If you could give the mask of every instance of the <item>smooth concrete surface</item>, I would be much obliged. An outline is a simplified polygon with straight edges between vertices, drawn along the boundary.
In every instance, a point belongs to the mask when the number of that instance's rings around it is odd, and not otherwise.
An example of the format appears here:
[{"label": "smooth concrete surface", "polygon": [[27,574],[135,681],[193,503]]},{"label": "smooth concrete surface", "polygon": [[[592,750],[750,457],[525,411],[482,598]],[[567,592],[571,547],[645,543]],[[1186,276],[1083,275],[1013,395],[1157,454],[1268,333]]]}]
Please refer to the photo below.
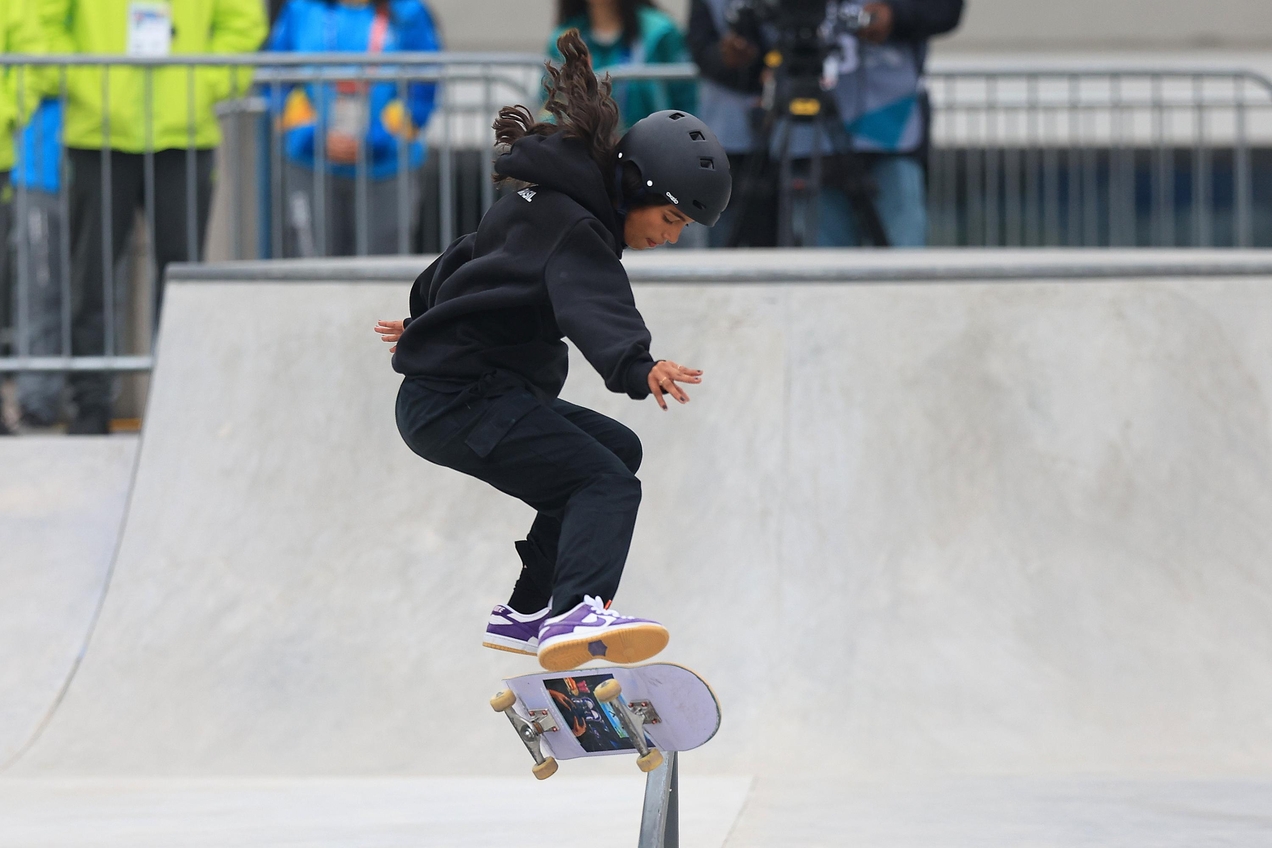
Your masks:
[{"label": "smooth concrete surface", "polygon": [[[821,249],[804,249],[786,255],[770,249],[738,249],[725,251],[668,250],[639,254],[630,251],[623,262],[633,283],[667,282],[711,284],[815,282],[849,282],[857,284],[1001,281],[1026,282],[1049,280],[1076,282],[1107,279],[1272,276],[1272,250],[1129,250],[1017,249],[904,251]],[[410,282],[426,267],[430,258],[394,256],[390,257],[270,260],[170,265],[167,274],[169,281],[238,282],[254,286],[262,282]]]},{"label": "smooth concrete surface", "polygon": [[1203,846],[1262,848],[1272,845],[1272,780],[1234,780],[966,779],[883,784],[801,779],[781,780],[758,778],[727,843],[727,848],[839,848],[1069,848],[1073,846],[1107,846],[1121,848],[1196,848]]},{"label": "smooth concrete surface", "polygon": [[[636,844],[642,786],[638,776],[587,779],[559,776],[542,784],[521,778],[99,779],[0,779],[0,848],[168,848],[174,844],[194,848],[482,848],[512,844],[529,848],[591,848],[599,843],[626,846]],[[688,776],[681,783],[680,845],[695,848],[818,848],[850,845],[865,848],[984,848],[988,846],[1153,846],[1159,848],[1272,845],[1271,783],[1245,780],[1186,781],[1026,780],[983,779],[889,784]]]},{"label": "smooth concrete surface", "polygon": [[[694,667],[716,686],[726,716],[719,736],[685,762],[700,774],[1075,773],[1217,775],[1272,771],[1272,593],[1272,443],[1266,402],[1272,389],[1272,291],[1266,278],[903,285],[640,285],[636,294],[656,337],[655,353],[707,370],[690,406],[668,412],[606,394],[589,368],[578,362],[565,395],[623,418],[645,439],[644,506],[618,607],[665,620],[674,635],[664,658]],[[399,441],[391,415],[397,380],[370,329],[377,317],[402,314],[407,292],[403,284],[175,283],[169,299],[131,514],[99,629],[61,710],[13,774],[513,774],[526,758],[484,703],[503,674],[531,668],[529,661],[478,647],[489,605],[503,599],[519,567],[511,543],[529,526],[530,511],[479,483],[418,460]],[[799,255],[752,256],[752,262],[797,268]]]},{"label": "smooth concrete surface", "polygon": [[53,706],[87,640],[94,612],[98,609],[121,528],[138,447],[137,437],[77,438],[27,436],[0,440],[0,769],[31,739]]},{"label": "smooth concrete surface", "polygon": [[[638,283],[635,296],[655,335],[655,354],[706,369],[706,383],[670,413],[609,394],[579,357],[564,395],[625,420],[645,441],[644,505],[618,608],[665,620],[673,638],[662,658],[692,666],[714,684],[725,711],[720,735],[682,760],[685,777],[754,779],[742,808],[721,806],[730,845],[1272,845],[1272,574],[1265,565],[1272,536],[1272,277],[1250,272],[1267,254],[1234,255],[1231,274],[1133,277],[1136,255],[1095,252],[1053,257],[1039,282],[1002,268],[1020,257],[927,252],[889,282],[826,283],[827,254],[633,257],[634,278],[694,265],[714,283]],[[504,674],[532,670],[532,661],[478,647],[490,604],[503,599],[519,567],[511,543],[527,529],[531,511],[476,482],[418,460],[399,442],[391,410],[398,381],[370,327],[405,310],[407,283],[309,281],[297,265],[293,281],[175,281],[166,296],[160,352],[126,530],[100,622],[61,708],[0,787],[46,844],[73,844],[79,820],[110,838],[164,840],[192,822],[247,822],[242,844],[312,844],[306,810],[329,809],[332,840],[362,823],[367,844],[397,844],[441,816],[482,845],[497,822],[520,819],[534,790],[525,753],[486,701]],[[613,779],[637,780],[627,759],[564,765],[555,781],[580,780],[575,808],[592,811]],[[278,803],[255,784],[196,780],[256,776],[298,788],[324,777],[349,781]],[[939,268],[990,267],[986,281],[940,282]],[[839,255],[850,280],[879,258],[866,252]],[[355,777],[404,779],[361,798]],[[1126,263],[1125,279],[1086,271],[1107,261]],[[761,283],[760,274],[791,280],[803,266],[820,282]],[[438,792],[440,807],[400,799]]]},{"label": "smooth concrete surface", "polygon": [[[597,844],[636,845],[645,783],[639,775],[590,780],[560,775],[545,783],[528,778],[441,778],[124,780],[80,779],[0,780],[0,848],[350,848],[484,848],[511,844],[523,848],[594,848]],[[698,776],[682,780],[681,844],[689,848],[721,848],[745,800],[750,782],[747,778]]]}]

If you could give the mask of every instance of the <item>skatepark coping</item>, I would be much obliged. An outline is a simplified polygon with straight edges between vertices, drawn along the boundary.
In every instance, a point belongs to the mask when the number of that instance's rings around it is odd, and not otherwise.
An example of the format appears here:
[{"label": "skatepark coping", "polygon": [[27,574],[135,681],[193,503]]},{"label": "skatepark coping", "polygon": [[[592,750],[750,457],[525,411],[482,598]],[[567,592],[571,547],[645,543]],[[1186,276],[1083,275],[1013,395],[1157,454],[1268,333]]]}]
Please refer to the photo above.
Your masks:
[{"label": "skatepark coping", "polygon": [[[1147,278],[1169,279],[1256,276],[1272,276],[1272,250],[1219,251],[1215,250],[949,250],[924,252],[812,249],[808,250],[744,250],[722,251],[669,250],[661,254],[641,254],[629,250],[623,261],[633,283],[707,284],[770,283],[783,282],[822,283],[1023,282],[1045,280],[1069,281]],[[255,260],[201,264],[180,263],[168,266],[167,281],[173,283],[204,281],[256,283],[265,282],[395,282],[414,279],[433,257],[402,256],[283,260]]]}]

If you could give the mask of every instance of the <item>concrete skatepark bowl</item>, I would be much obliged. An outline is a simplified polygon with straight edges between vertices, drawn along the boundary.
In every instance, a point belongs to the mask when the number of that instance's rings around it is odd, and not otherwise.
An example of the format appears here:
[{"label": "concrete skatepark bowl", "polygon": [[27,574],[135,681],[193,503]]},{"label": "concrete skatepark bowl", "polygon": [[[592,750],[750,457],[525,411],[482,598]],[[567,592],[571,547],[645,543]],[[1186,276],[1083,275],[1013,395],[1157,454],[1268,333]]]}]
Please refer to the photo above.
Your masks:
[{"label": "concrete skatepark bowl", "polygon": [[[1272,421],[1272,255],[1265,253],[1016,252],[755,252],[631,257],[637,300],[655,336],[655,353],[706,370],[690,405],[667,412],[609,394],[578,356],[564,395],[629,423],[645,442],[644,503],[620,604],[668,623],[674,638],[660,659],[688,664],[713,683],[725,713],[718,737],[682,759],[682,844],[723,846],[1272,845]],[[0,727],[9,762],[0,780],[0,845],[498,845],[594,845],[598,827],[633,845],[642,784],[630,762],[584,764],[537,785],[523,749],[485,703],[504,675],[531,670],[524,659],[479,648],[484,616],[516,577],[513,543],[529,526],[530,510],[479,484],[416,459],[397,437],[391,412],[398,381],[370,327],[405,310],[407,285],[428,260],[242,263],[172,269],[147,415],[123,520],[68,555],[85,566],[59,590],[22,583],[27,621],[47,621],[48,660],[24,653],[32,628],[2,628],[6,680],[23,689]],[[0,488],[0,527],[15,533],[62,531],[19,518],[29,499],[6,480]],[[76,482],[105,476],[70,473],[50,503],[81,498]],[[107,440],[117,454],[91,461],[132,467],[131,442]],[[63,616],[30,614],[41,604],[62,604]]]}]

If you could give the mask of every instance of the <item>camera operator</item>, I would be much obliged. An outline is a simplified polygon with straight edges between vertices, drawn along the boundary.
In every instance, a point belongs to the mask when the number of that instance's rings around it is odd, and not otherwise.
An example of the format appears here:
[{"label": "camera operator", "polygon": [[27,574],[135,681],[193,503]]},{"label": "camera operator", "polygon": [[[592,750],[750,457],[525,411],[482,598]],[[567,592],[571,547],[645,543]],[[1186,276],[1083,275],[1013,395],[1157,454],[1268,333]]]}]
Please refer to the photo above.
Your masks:
[{"label": "camera operator", "polygon": [[[862,165],[874,184],[873,204],[890,246],[923,247],[927,231],[924,155],[928,138],[928,107],[921,83],[929,38],[951,31],[960,23],[964,0],[888,0],[862,4],[864,24],[854,35],[839,35],[835,61],[839,70],[832,95]],[[753,131],[749,117],[758,102],[767,72],[762,56],[777,42],[772,24],[742,35],[729,28],[729,11],[739,0],[692,0],[688,42],[704,79],[700,92],[700,111],[732,156],[766,156],[773,153]],[[863,241],[850,197],[829,181],[823,181],[818,207],[816,244],[823,246],[855,246]],[[735,212],[744,216],[739,243],[755,245],[756,218],[775,219],[774,167],[750,170],[733,164],[735,174],[762,173],[769,186],[752,193],[752,205],[764,208],[765,215],[740,209]],[[804,159],[811,151],[811,135],[807,127],[796,126],[791,135],[791,156]],[[835,1],[827,10],[845,5]]]}]

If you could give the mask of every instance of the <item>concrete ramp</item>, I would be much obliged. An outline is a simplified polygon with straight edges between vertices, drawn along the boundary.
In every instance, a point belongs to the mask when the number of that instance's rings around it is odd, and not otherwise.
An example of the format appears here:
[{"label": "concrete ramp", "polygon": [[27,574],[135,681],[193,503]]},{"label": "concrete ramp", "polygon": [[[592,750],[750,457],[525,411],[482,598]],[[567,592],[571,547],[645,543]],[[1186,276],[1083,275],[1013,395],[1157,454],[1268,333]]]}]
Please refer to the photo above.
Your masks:
[{"label": "concrete ramp", "polygon": [[[654,333],[656,354],[706,369],[691,405],[666,412],[610,395],[580,360],[564,394],[627,421],[645,440],[644,505],[618,606],[667,621],[674,637],[664,658],[691,665],[716,685],[726,716],[718,738],[683,761],[692,773],[855,778],[978,773],[1214,776],[1272,771],[1272,420],[1272,256],[1152,255],[1151,276],[1137,276],[1136,254],[971,254],[767,253],[633,258],[638,302]],[[511,543],[527,529],[531,511],[476,482],[418,460],[399,441],[392,418],[397,379],[370,327],[405,311],[408,281],[425,261],[195,268],[169,288],[131,513],[100,624],[66,700],[15,775],[277,775],[522,774],[529,760],[485,702],[503,674],[532,669],[528,660],[479,648],[486,612],[505,595],[519,567]]]},{"label": "concrete ramp", "polygon": [[103,595],[122,524],[138,445],[136,437],[89,438],[23,437],[0,440],[0,771],[31,741],[52,711],[88,640],[92,622]]}]

